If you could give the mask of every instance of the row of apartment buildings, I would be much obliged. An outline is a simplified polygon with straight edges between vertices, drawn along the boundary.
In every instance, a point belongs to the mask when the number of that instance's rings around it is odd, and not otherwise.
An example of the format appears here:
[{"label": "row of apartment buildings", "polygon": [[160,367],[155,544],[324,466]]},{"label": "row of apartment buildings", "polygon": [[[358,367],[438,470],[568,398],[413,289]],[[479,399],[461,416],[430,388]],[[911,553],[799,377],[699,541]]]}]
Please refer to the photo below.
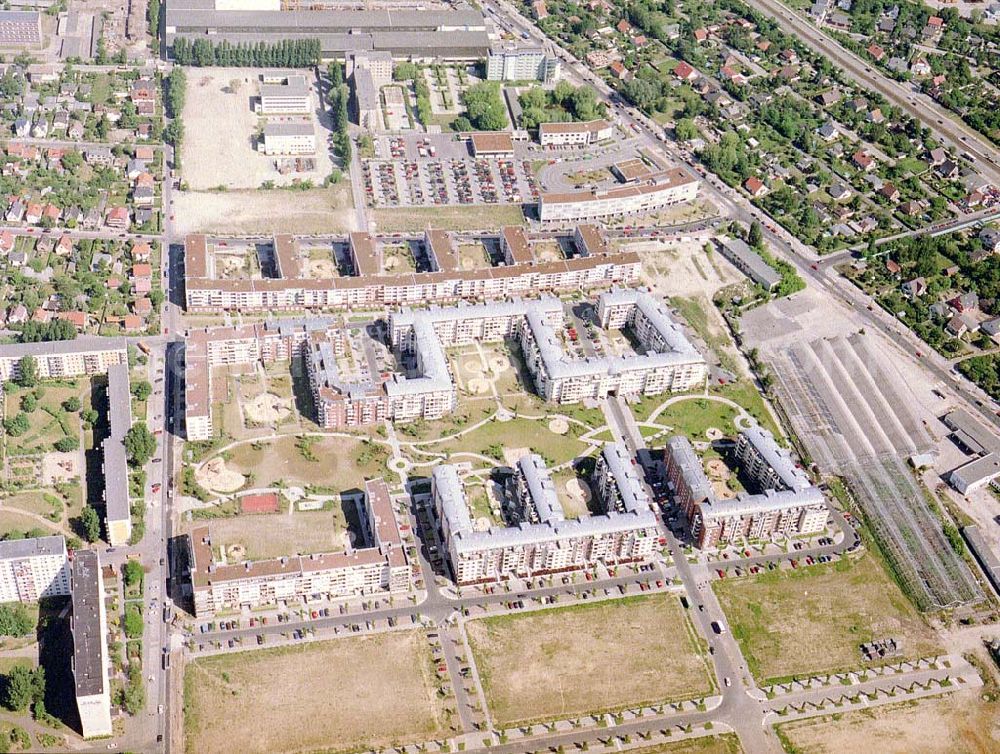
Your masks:
[{"label": "row of apartment buildings", "polygon": [[212,616],[221,611],[276,604],[280,601],[305,601],[343,598],[381,593],[396,593],[409,591],[411,584],[411,567],[407,560],[387,485],[381,478],[365,482],[364,505],[365,546],[341,552],[295,556],[234,564],[216,563],[209,527],[200,527],[190,532],[190,575],[193,587],[195,616],[199,618]]},{"label": "row of apartment buildings", "polygon": [[567,353],[558,334],[564,319],[562,303],[555,298],[394,312],[390,317],[390,342],[399,353],[416,361],[416,376],[393,375],[384,385],[388,403],[387,416],[393,420],[436,419],[450,413],[457,404],[457,393],[449,370],[445,348],[479,342],[497,342],[507,339],[517,340],[538,394],[550,403],[568,404],[615,395],[632,397],[689,390],[703,384],[708,370],[704,360],[669,315],[663,304],[644,291],[617,290],[601,294],[598,310],[603,327],[629,327],[647,352],[641,355],[576,358]]},{"label": "row of apartment buildings", "polygon": [[659,542],[656,518],[625,445],[606,444],[595,468],[592,485],[601,497],[604,513],[576,519],[567,519],[558,500],[550,473],[539,456],[530,455],[521,459],[515,471],[518,495],[524,510],[523,520],[515,526],[478,529],[474,526],[458,467],[446,464],[435,466],[432,472],[432,499],[455,580],[459,584],[479,583],[540,574],[589,568],[599,563],[610,564],[645,560],[652,556]]},{"label": "row of apartment buildings", "polygon": [[128,543],[132,533],[127,456],[125,445],[125,437],[132,424],[129,368],[127,362],[109,365],[107,369],[109,414],[108,418],[109,436],[102,442],[106,528],[109,544],[114,548]]},{"label": "row of apartment buildings", "polygon": [[81,732],[84,738],[112,736],[111,703],[107,646],[107,621],[105,609],[103,579],[98,554],[93,551],[83,550],[75,552],[70,561],[64,536],[47,536],[36,538],[0,541],[0,602],[36,602],[40,599],[72,595],[71,632],[73,642],[72,667],[75,695],[81,723]]},{"label": "row of apartment buildings", "polygon": [[655,212],[676,204],[692,202],[696,199],[699,186],[698,180],[679,167],[646,175],[641,178],[620,186],[565,192],[540,192],[537,208],[540,221],[566,224],[593,220],[599,218],[630,216]]},{"label": "row of apartment buildings", "polygon": [[686,437],[674,436],[668,440],[665,456],[667,477],[673,491],[675,503],[685,514],[690,524],[692,536],[699,547],[706,548],[744,539],[765,539],[772,536],[816,533],[824,529],[828,516],[828,510],[821,490],[812,484],[803,470],[796,465],[789,452],[779,446],[770,432],[755,424],[741,431],[736,442],[734,456],[744,474],[763,491],[757,494],[742,493],[733,498],[719,498],[706,476],[701,460]]},{"label": "row of apartment buildings", "polygon": [[358,250],[374,246],[375,240],[365,233],[350,234],[349,242],[356,275],[324,279],[307,277],[302,269],[296,240],[291,235],[276,236],[274,242],[277,277],[260,279],[220,279],[214,276],[214,256],[205,235],[191,235],[185,241],[185,274],[186,308],[192,312],[216,312],[223,309],[248,312],[367,308],[443,303],[465,300],[489,300],[549,291],[556,292],[635,284],[639,279],[640,259],[635,252],[614,252],[595,227],[583,224],[574,231],[578,256],[551,262],[538,262],[530,252],[499,266],[464,271],[450,235],[429,229],[423,239],[431,261],[432,271],[400,274],[384,274],[375,254]]}]

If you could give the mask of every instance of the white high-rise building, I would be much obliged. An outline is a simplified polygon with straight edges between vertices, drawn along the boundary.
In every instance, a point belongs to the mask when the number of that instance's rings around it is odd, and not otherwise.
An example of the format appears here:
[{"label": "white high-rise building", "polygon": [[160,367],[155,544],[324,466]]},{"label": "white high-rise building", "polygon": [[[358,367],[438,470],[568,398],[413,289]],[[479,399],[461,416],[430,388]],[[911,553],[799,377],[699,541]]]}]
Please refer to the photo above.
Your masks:
[{"label": "white high-rise building", "polygon": [[561,72],[561,64],[558,58],[549,54],[541,47],[526,47],[510,41],[493,43],[487,57],[487,80],[496,81],[538,81],[549,83],[557,80]]},{"label": "white high-rise building", "polygon": [[69,571],[64,536],[49,536],[29,539],[0,541],[0,602],[34,602],[41,598],[70,594]]}]

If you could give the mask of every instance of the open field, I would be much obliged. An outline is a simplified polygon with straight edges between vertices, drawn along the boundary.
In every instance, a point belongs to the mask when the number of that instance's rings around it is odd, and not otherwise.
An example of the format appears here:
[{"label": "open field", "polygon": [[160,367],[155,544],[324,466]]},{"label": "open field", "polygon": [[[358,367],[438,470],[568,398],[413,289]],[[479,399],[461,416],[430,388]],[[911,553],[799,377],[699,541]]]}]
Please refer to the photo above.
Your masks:
[{"label": "open field", "polygon": [[246,477],[247,483],[254,487],[270,487],[280,480],[293,485],[314,485],[338,491],[363,488],[364,480],[384,475],[382,460],[388,456],[384,446],[373,444],[366,446],[361,440],[339,437],[318,438],[307,445],[314,460],[309,460],[294,437],[284,437],[272,442],[248,443],[237,446],[227,453],[226,468]]},{"label": "open field", "polygon": [[[200,68],[189,77],[183,116],[186,136],[182,146],[182,173],[184,181],[194,190],[206,190],[221,186],[240,189],[256,189],[268,180],[280,185],[291,184],[294,179],[309,180],[318,185],[330,174],[333,166],[327,145],[330,133],[325,112],[321,124],[315,114],[321,111],[314,91],[311,96],[313,112],[305,116],[262,117],[253,112],[252,104],[259,95],[260,69]],[[275,159],[255,150],[255,136],[264,121],[294,120],[298,122],[308,120],[316,133],[316,150],[313,170],[281,174],[275,167]]]},{"label": "open field", "polygon": [[372,210],[371,216],[379,232],[418,232],[430,227],[437,229],[457,231],[462,230],[495,229],[505,225],[524,225],[524,219],[520,205],[461,205],[423,208],[405,207]]},{"label": "open field", "polygon": [[735,734],[722,734],[715,736],[704,736],[671,743],[665,743],[648,747],[628,749],[629,754],[739,754],[743,751],[738,738]]},{"label": "open field", "polygon": [[747,578],[714,581],[713,586],[726,614],[733,634],[740,644],[751,671],[760,680],[862,667],[859,645],[872,640],[893,637],[902,644],[902,657],[912,658],[935,654],[941,650],[934,633],[890,578],[874,555],[867,553],[857,560],[849,559],[787,571],[771,571]]},{"label": "open field", "polygon": [[194,233],[256,234],[291,233],[309,234],[346,232],[354,229],[355,220],[349,186],[344,182],[333,187],[304,190],[272,189],[266,190],[174,192],[175,202],[175,230],[178,235]]},{"label": "open field", "polygon": [[496,457],[496,449],[510,450],[520,448],[529,448],[543,456],[552,464],[564,463],[582,454],[589,446],[569,435],[560,435],[549,431],[547,422],[521,418],[516,418],[506,422],[492,421],[458,438],[451,438],[426,447],[429,451],[453,453],[468,453]]},{"label": "open field", "polygon": [[557,718],[647,702],[694,697],[708,692],[710,686],[704,664],[692,640],[680,604],[674,595],[653,595],[473,621],[466,625],[487,699],[495,720],[502,725],[536,719]]},{"label": "open field", "polygon": [[281,557],[296,554],[306,554],[341,551],[345,548],[347,531],[346,520],[338,503],[332,511],[298,511],[291,514],[282,513],[259,515],[240,515],[232,517],[211,519],[212,544],[228,548],[234,546],[244,548],[246,561]]},{"label": "open field", "polygon": [[848,751],[870,751],[885,754],[935,754],[942,751],[957,754],[986,754],[1000,750],[1000,723],[997,706],[982,702],[975,691],[960,691],[943,696],[792,722],[778,727],[781,737],[799,751],[811,754],[835,754]]},{"label": "open field", "polygon": [[187,665],[184,685],[186,750],[194,754],[240,752],[245,754],[384,747],[431,738],[442,730],[443,713],[431,681],[431,657],[426,643],[418,631],[337,640],[290,647],[203,658]]},{"label": "open field", "polygon": [[737,410],[730,405],[719,402],[708,400],[703,397],[692,396],[689,400],[678,401],[661,412],[656,422],[673,428],[674,432],[685,435],[694,441],[703,441],[709,439],[706,434],[709,428],[719,429],[725,435],[730,436],[736,433],[734,420],[738,414]]}]

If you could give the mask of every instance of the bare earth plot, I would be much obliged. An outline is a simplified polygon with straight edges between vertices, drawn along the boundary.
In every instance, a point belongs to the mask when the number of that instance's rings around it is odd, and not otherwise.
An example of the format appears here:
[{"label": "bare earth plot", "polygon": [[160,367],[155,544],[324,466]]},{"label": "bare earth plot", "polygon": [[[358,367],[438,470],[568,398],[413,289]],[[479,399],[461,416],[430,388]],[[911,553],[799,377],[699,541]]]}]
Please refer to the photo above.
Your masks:
[{"label": "bare earth plot", "polygon": [[710,687],[704,663],[692,639],[678,600],[670,595],[653,595],[473,621],[466,625],[490,710],[498,723],[509,724],[530,720],[566,717],[642,703],[694,697],[707,693]]},{"label": "bare earth plot", "polygon": [[340,751],[359,747],[376,748],[432,738],[442,730],[443,712],[431,682],[431,657],[424,639],[417,631],[337,640],[283,648],[202,658],[188,665],[185,674],[185,725],[186,751],[192,754],[261,754],[319,750]]},{"label": "bare earth plot", "polygon": [[[262,117],[253,112],[253,103],[259,95],[261,69],[217,68],[199,68],[189,76],[184,112],[185,134],[182,150],[182,173],[184,181],[194,190],[205,190],[220,186],[236,189],[256,189],[266,181],[273,181],[275,185],[289,185],[297,178],[319,184],[330,174],[333,166],[328,147],[330,132],[326,114],[320,108],[315,90],[311,96],[313,112],[305,116]],[[275,167],[275,158],[256,151],[254,142],[256,133],[264,122],[306,121],[315,129],[317,149],[312,170],[282,174]],[[314,79],[308,75],[309,82],[314,85]]]},{"label": "bare earth plot", "polygon": [[796,750],[813,754],[838,754],[842,752],[869,751],[884,754],[985,754],[1000,750],[1000,722],[997,717],[996,705],[986,705],[979,700],[976,691],[959,691],[945,696],[896,705],[882,706],[835,716],[818,717],[794,722],[779,727],[782,737],[791,743]]},{"label": "bare earth plot", "polygon": [[237,546],[245,550],[245,560],[254,560],[274,558],[290,555],[342,551],[347,543],[345,537],[347,533],[345,521],[338,504],[333,511],[297,511],[291,514],[281,513],[261,515],[242,515],[226,518],[215,518],[211,522],[213,544],[228,547]]},{"label": "bare earth plot", "polygon": [[872,554],[866,554],[856,561],[848,559],[791,571],[772,571],[756,576],[712,582],[715,591],[752,672],[760,680],[857,668],[863,665],[858,645],[875,639],[894,638],[902,643],[902,657],[913,658],[935,654],[941,650],[934,634]]},{"label": "bare earth plot", "polygon": [[341,233],[354,229],[354,215],[349,187],[345,182],[333,187],[304,190],[279,189],[214,192],[203,191],[187,192],[175,192],[175,230],[180,235],[196,233],[249,234],[297,233],[302,234]]}]

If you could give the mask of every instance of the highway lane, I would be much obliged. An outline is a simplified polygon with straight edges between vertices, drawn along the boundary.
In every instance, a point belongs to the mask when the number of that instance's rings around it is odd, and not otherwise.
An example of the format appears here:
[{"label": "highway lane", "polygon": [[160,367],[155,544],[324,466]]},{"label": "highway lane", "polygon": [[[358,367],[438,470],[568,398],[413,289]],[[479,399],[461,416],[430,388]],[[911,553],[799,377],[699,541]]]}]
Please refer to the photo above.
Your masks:
[{"label": "highway lane", "polygon": [[989,145],[983,136],[955,118],[952,113],[928,96],[912,89],[913,84],[893,81],[868,63],[839,44],[778,0],[747,0],[748,5],[776,20],[781,28],[832,60],[853,79],[878,92],[909,115],[926,125],[939,140],[961,152],[967,152],[976,158],[976,167],[981,174],[1000,187],[1000,166],[997,162],[998,149]]}]

